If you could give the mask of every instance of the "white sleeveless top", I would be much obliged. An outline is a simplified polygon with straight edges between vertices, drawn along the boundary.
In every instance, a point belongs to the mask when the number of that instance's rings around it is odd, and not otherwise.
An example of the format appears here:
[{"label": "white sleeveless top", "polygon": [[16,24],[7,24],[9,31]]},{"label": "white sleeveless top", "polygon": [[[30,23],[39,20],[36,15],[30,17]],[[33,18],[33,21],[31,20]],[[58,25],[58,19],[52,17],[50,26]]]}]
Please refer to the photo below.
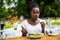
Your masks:
[{"label": "white sleeveless top", "polygon": [[29,24],[27,20],[26,20],[22,23],[22,27],[30,34],[31,33],[41,33],[42,31],[41,25],[40,22],[42,22],[46,23],[44,22],[46,21],[39,19],[40,21],[38,24],[33,26],[34,25]]}]

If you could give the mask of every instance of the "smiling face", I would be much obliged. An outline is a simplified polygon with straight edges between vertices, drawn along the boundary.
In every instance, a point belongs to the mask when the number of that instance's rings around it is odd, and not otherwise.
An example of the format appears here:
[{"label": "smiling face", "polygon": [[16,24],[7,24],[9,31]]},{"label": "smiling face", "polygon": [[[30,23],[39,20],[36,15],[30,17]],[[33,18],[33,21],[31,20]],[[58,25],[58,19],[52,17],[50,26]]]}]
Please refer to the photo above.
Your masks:
[{"label": "smiling face", "polygon": [[39,13],[39,8],[38,7],[34,7],[34,9],[33,7],[30,13],[32,19],[37,20],[39,17],[40,11]]}]

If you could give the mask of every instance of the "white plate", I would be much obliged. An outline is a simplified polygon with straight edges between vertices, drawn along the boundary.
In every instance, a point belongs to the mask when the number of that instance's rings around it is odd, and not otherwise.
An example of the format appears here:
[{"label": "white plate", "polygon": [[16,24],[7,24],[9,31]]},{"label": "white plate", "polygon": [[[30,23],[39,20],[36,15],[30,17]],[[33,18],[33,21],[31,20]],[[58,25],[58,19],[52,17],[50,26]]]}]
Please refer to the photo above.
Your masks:
[{"label": "white plate", "polygon": [[40,38],[44,35],[33,36],[35,35],[30,35],[26,37],[33,39]]},{"label": "white plate", "polygon": [[54,36],[59,35],[57,34],[49,34],[47,35]]}]

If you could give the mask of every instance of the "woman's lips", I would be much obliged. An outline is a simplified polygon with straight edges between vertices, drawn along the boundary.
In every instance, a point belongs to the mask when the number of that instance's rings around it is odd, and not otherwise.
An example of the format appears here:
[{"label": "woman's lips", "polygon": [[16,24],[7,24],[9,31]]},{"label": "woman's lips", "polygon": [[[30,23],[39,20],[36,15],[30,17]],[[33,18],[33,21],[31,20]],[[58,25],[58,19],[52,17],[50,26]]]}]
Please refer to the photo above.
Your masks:
[{"label": "woman's lips", "polygon": [[39,18],[38,17],[34,17],[35,20]]}]

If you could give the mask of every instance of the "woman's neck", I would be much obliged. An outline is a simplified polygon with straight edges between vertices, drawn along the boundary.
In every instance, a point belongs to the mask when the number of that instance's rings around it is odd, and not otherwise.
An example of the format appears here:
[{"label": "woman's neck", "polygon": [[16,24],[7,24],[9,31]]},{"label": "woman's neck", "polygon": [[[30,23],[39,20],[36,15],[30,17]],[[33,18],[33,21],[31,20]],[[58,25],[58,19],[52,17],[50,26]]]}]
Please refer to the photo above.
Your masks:
[{"label": "woman's neck", "polygon": [[30,21],[35,22],[37,22],[38,19],[34,20],[33,18],[30,18]]},{"label": "woman's neck", "polygon": [[34,25],[38,24],[39,22],[38,18],[37,20],[35,20],[31,18],[29,18],[28,21],[29,24]]}]

